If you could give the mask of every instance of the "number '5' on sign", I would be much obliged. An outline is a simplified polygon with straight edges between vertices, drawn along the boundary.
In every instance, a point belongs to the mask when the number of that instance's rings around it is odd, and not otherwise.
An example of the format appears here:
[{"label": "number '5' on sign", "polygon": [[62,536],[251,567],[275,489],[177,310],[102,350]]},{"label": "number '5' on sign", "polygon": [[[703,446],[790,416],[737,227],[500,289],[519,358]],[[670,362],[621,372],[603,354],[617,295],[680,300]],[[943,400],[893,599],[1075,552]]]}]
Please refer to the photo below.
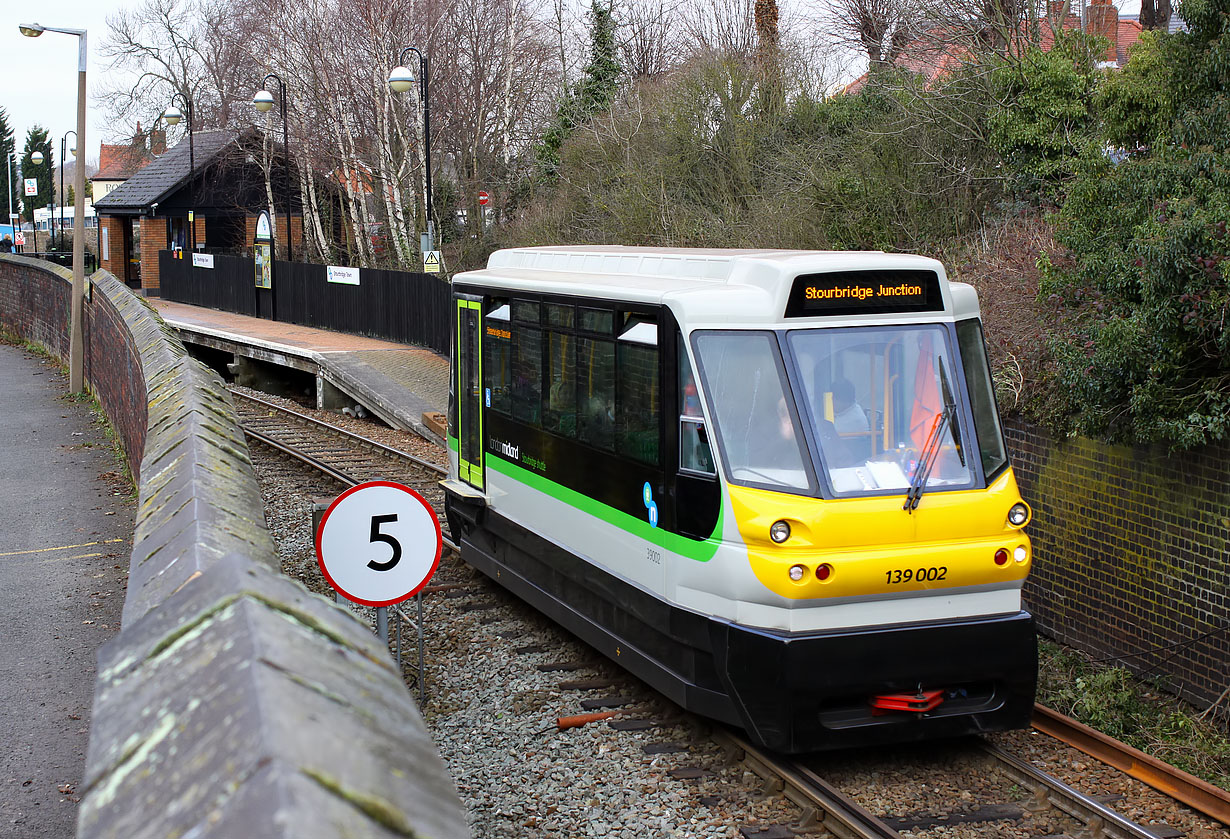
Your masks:
[{"label": "number '5' on sign", "polygon": [[358,485],[341,494],[325,512],[316,536],[316,553],[321,570],[332,587],[349,600],[372,607],[390,606],[412,597],[428,582],[438,566],[442,543],[439,523],[430,505],[410,487],[388,481],[373,481]]}]

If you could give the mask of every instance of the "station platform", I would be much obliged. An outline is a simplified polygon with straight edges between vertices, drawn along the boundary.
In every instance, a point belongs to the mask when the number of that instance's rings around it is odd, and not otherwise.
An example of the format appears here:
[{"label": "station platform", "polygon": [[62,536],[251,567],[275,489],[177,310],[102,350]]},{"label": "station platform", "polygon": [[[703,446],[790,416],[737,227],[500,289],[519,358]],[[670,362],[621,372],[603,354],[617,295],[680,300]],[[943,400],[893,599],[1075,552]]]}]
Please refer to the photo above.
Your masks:
[{"label": "station platform", "polygon": [[147,299],[163,319],[176,330],[184,343],[210,347],[245,358],[311,373],[317,377],[318,407],[335,408],[347,403],[360,405],[391,426],[419,433],[442,445],[445,441],[444,417],[447,413],[449,360],[430,349],[215,310],[156,298]]}]

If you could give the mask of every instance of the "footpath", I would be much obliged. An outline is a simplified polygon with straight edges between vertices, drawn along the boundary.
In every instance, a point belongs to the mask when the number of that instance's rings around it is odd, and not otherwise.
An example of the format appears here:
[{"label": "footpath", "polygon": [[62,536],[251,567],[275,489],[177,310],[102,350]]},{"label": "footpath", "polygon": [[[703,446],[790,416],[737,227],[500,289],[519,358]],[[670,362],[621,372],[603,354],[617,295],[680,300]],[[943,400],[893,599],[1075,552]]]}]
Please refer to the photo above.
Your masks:
[{"label": "footpath", "polygon": [[67,381],[52,361],[0,340],[0,839],[70,839],[76,832],[78,788],[84,766],[98,648],[118,632],[132,542],[135,506],[122,468],[102,427],[93,420],[91,401],[69,397]]}]

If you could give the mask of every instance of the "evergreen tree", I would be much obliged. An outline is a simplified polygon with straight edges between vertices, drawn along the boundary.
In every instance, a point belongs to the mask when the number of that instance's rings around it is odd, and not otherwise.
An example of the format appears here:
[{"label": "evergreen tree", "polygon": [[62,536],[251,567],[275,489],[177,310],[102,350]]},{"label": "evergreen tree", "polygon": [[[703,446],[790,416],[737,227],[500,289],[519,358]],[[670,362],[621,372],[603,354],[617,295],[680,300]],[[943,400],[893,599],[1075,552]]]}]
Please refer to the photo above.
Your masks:
[{"label": "evergreen tree", "polygon": [[7,225],[10,221],[8,215],[10,206],[13,212],[17,212],[20,205],[21,183],[18,177],[17,166],[18,162],[15,157],[15,140],[14,133],[8,122],[8,116],[5,110],[0,106],[0,157],[5,161],[0,164],[3,169],[0,173],[0,177],[5,185],[5,189],[11,188],[11,194],[6,198],[0,199],[0,214],[3,214],[3,223]]},{"label": "evergreen tree", "polygon": [[591,38],[590,61],[584,69],[581,78],[559,104],[555,118],[545,132],[537,153],[539,164],[543,174],[551,180],[555,177],[560,162],[559,149],[577,127],[593,117],[609,110],[618,89],[621,69],[617,56],[615,37],[616,26],[610,1],[605,4],[597,0],[591,0]]},{"label": "evergreen tree", "polygon": [[[21,162],[22,178],[36,178],[38,183],[38,193],[32,197],[23,196],[24,204],[23,218],[32,223],[34,219],[34,209],[45,208],[52,202],[54,193],[53,185],[54,159],[52,145],[46,128],[36,125],[28,130]],[[44,159],[42,163],[35,165],[31,158],[35,151],[42,152]]]},{"label": "evergreen tree", "polygon": [[1056,239],[1067,251],[1063,259],[1040,261],[1047,279],[1042,292],[1059,306],[1070,331],[1056,345],[1056,391],[1076,432],[1132,443],[1164,442],[1177,449],[1230,439],[1230,229],[1230,0],[1187,0],[1178,8],[1190,31],[1144,39],[1146,49],[1133,52],[1126,69],[1103,85],[1109,138],[1127,144],[1120,164],[1084,175],[1073,182],[1057,218]]}]

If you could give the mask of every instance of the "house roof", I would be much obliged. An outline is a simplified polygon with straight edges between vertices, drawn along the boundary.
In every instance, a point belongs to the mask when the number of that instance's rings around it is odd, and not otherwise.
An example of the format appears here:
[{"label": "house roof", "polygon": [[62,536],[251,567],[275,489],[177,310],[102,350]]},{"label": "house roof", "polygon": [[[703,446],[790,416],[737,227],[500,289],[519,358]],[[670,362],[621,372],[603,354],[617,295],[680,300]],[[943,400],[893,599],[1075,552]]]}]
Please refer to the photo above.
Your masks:
[{"label": "house roof", "polygon": [[[1106,61],[1114,61],[1119,68],[1123,67],[1128,59],[1128,52],[1140,39],[1143,29],[1136,16],[1119,16],[1114,22],[1115,29],[1113,37],[1108,36],[1112,42],[1105,57]],[[1044,18],[1041,22],[1038,44],[1043,51],[1048,51],[1054,47],[1055,33],[1049,18]],[[1079,15],[1069,14],[1062,23],[1062,29],[1068,31],[1079,31],[1081,27]]]},{"label": "house roof", "polygon": [[99,168],[91,180],[127,180],[155,158],[143,144],[128,143],[126,144],[101,144]]},{"label": "house roof", "polygon": [[[927,37],[917,39],[908,45],[894,61],[896,66],[923,77],[929,86],[940,78],[950,74],[972,56],[968,48],[930,33]],[[1129,50],[1141,38],[1142,26],[1134,16],[1119,16],[1115,20],[1107,22],[1115,28],[1105,59],[1120,67],[1126,65]],[[1043,51],[1049,51],[1054,47],[1055,32],[1049,17],[1041,19],[1037,44]],[[865,86],[870,76],[868,71],[844,88],[843,93],[857,93]],[[1080,16],[1070,13],[1060,25],[1063,30],[1079,30],[1081,26]],[[1021,41],[1026,42],[1031,40],[1021,33]]]},{"label": "house roof", "polygon": [[187,137],[133,175],[107,195],[95,203],[100,214],[110,210],[130,213],[161,202],[188,182],[192,175],[191,160],[195,157],[195,168],[198,173],[208,167],[239,138],[238,132],[230,130],[213,130],[193,133],[191,148]]}]

